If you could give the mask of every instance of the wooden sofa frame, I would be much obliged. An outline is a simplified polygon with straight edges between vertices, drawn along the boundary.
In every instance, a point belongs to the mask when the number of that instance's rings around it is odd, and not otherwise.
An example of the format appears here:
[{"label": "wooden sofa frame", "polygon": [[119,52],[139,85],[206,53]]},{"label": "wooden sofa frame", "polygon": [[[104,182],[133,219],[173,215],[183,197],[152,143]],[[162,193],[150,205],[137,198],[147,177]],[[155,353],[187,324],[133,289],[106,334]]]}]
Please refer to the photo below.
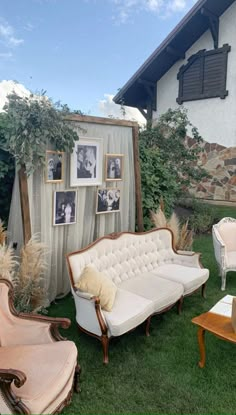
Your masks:
[{"label": "wooden sofa frame", "polygon": [[[2,396],[8,406],[12,409],[13,413],[22,414],[31,414],[29,409],[14,393],[11,387],[12,383],[19,388],[26,382],[26,375],[21,371],[9,368],[9,369],[0,369],[0,388],[2,392]],[[32,320],[31,321],[48,323],[50,326],[50,334],[53,341],[63,341],[68,340],[59,333],[59,327],[66,329],[71,325],[71,321],[67,318],[53,318],[35,314],[19,313],[16,310],[14,306],[14,289],[10,281],[0,277],[1,283],[5,283],[9,288],[8,295],[8,300],[10,312],[15,316],[22,319]],[[79,382],[81,369],[78,363],[75,369],[74,380],[72,387],[67,396],[60,404],[52,414],[57,414],[61,412],[65,406],[69,405],[71,401],[73,390],[78,393],[80,392]]]},{"label": "wooden sofa frame", "polygon": [[[95,334],[88,331],[82,327],[77,323],[78,329],[83,332],[89,335],[98,339],[102,343],[103,355],[103,363],[108,364],[109,360],[108,355],[109,341],[114,337],[112,336],[108,337],[108,328],[106,323],[101,312],[100,303],[100,299],[94,296],[90,299],[93,300],[97,318],[102,334],[101,336]],[[97,244],[104,239],[112,240],[117,239],[122,235],[126,234],[135,235],[141,235],[153,232],[157,230],[156,228],[146,232],[124,232],[112,233],[102,237],[96,240],[84,248],[66,255],[69,273],[70,281],[74,291],[76,291],[76,289],[72,275],[72,271],[69,260],[69,256],[88,251],[91,248]],[[151,318],[155,315],[162,314],[168,311],[172,308],[177,304],[178,314],[181,314],[184,296],[182,296],[177,302],[159,312],[153,314],[148,317],[146,321],[145,330],[146,336],[150,336],[150,330]],[[200,287],[201,291],[201,295],[205,298],[206,282]],[[172,235],[172,248],[175,253],[179,254],[176,250],[173,245],[173,232],[168,228]],[[203,267],[200,261],[200,253],[195,253],[195,251],[192,255],[198,254],[198,259],[199,265],[202,269]],[[190,295],[199,290],[199,287],[198,289],[186,295],[186,297]],[[160,230],[167,228],[159,228]]]}]

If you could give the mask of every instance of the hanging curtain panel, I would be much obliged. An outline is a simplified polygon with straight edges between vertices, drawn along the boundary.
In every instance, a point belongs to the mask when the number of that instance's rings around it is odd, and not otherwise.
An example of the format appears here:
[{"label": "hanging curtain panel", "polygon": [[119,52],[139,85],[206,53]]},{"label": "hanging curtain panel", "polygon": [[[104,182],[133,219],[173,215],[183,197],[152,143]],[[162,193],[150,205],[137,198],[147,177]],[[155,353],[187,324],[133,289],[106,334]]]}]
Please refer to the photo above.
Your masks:
[{"label": "hanging curtain panel", "polygon": [[[39,234],[41,239],[48,247],[47,261],[48,267],[45,277],[47,282],[49,302],[70,292],[70,287],[65,258],[65,254],[84,247],[96,239],[112,232],[129,231],[135,231],[135,181],[133,147],[132,126],[114,125],[79,121],[70,121],[78,135],[77,148],[72,155],[65,153],[58,157],[50,147],[45,155],[47,162],[45,168],[38,171],[28,178],[28,187],[30,210],[32,234]],[[18,251],[23,244],[23,238],[18,177],[16,176],[9,219],[8,236],[10,242],[17,242]],[[51,175],[50,167],[53,163],[54,159],[54,170],[55,176]],[[107,171],[107,160],[111,163],[111,173]],[[56,156],[58,169],[55,169]],[[88,154],[90,163],[87,168]],[[113,164],[117,165],[112,171]],[[79,169],[82,163],[83,170]]]}]

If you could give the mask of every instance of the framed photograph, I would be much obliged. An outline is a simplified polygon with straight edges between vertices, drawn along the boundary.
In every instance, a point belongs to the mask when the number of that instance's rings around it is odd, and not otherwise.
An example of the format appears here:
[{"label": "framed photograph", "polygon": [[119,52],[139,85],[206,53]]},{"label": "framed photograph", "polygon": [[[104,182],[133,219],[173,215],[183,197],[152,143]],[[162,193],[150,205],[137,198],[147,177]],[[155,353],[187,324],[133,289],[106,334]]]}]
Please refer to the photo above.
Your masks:
[{"label": "framed photograph", "polygon": [[105,181],[118,181],[123,180],[123,172],[124,158],[124,154],[106,154],[105,163]]},{"label": "framed photograph", "polygon": [[71,156],[71,163],[70,186],[94,186],[101,185],[102,181],[102,158],[103,154],[102,147],[102,140],[99,138],[87,138],[81,137],[80,140],[75,142],[75,146],[73,152]]},{"label": "framed photograph", "polygon": [[98,188],[97,194],[96,213],[97,214],[105,213],[118,212],[120,211],[120,189],[118,188]]},{"label": "framed photograph", "polygon": [[63,182],[64,168],[64,154],[63,152],[53,151],[48,150],[46,153],[45,174],[45,178],[47,183]]},{"label": "framed photograph", "polygon": [[67,191],[56,191],[54,192],[53,215],[53,225],[67,225],[76,223],[76,211],[77,195],[77,191],[65,190]]}]

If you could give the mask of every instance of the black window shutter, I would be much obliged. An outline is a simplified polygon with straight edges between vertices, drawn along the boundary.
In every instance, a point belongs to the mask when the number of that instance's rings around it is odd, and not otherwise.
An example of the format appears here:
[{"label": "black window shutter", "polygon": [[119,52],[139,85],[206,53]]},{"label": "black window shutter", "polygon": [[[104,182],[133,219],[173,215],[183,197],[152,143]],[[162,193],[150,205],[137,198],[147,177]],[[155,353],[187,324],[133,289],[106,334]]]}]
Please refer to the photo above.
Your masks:
[{"label": "black window shutter", "polygon": [[180,68],[177,78],[179,79],[179,95],[177,99],[177,103],[181,104],[185,101],[189,101],[210,98],[219,97],[223,99],[228,95],[228,91],[226,90],[227,66],[228,53],[231,49],[229,45],[225,45],[221,48],[208,51],[202,50],[189,58],[188,63]]}]

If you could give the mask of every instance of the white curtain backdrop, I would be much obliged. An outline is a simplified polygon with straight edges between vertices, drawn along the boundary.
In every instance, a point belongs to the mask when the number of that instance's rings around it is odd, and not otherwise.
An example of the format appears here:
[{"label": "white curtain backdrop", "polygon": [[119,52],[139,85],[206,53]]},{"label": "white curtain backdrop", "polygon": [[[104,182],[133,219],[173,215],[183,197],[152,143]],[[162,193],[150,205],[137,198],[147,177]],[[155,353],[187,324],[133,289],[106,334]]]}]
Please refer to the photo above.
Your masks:
[{"label": "white curtain backdrop", "polygon": [[[83,187],[70,187],[70,154],[65,154],[65,160],[64,183],[45,183],[45,170],[38,171],[28,178],[28,186],[31,220],[32,234],[39,233],[41,241],[45,242],[49,250],[47,257],[48,269],[45,275],[48,291],[49,302],[58,297],[66,295],[70,289],[69,279],[64,254],[83,248],[97,238],[113,232],[126,231],[135,231],[135,193],[132,127],[117,126],[77,122],[72,123],[79,136],[102,139],[103,145],[103,155],[102,159],[103,171],[103,183],[100,187],[116,187],[121,189],[120,211],[96,215],[96,207],[97,187],[93,186]],[[54,191],[63,191],[65,190],[77,190],[77,220],[76,224],[53,226],[53,199]],[[16,176],[13,192],[8,227],[8,241],[17,243],[17,254],[23,243],[23,238],[18,176]],[[122,181],[114,182],[104,182],[104,166],[106,153],[124,154],[124,175]],[[84,128],[82,133],[80,127]]]}]

